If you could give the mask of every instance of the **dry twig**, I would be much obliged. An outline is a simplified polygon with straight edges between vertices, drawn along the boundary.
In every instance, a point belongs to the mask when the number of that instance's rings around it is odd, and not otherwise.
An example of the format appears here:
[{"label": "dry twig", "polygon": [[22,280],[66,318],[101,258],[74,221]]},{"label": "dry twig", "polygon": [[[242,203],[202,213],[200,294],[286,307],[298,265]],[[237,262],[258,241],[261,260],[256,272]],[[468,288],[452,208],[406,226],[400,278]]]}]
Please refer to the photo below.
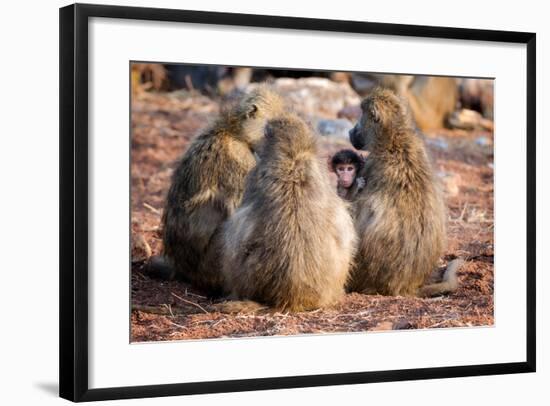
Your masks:
[{"label": "dry twig", "polygon": [[151,211],[156,214],[161,214],[160,210],[159,210],[145,202],[143,202],[143,206]]},{"label": "dry twig", "polygon": [[176,294],[172,292],[171,293],[172,295],[178,299],[184,302],[192,305],[198,308],[207,314],[211,314],[209,312],[200,305],[199,304],[189,300],[183,298]]}]

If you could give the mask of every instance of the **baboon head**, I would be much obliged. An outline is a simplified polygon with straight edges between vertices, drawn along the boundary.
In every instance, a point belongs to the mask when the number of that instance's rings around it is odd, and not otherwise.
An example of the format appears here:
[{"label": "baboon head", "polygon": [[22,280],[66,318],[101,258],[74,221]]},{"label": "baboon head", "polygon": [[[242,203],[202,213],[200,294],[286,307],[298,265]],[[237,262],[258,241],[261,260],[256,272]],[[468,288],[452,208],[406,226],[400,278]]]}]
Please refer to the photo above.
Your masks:
[{"label": "baboon head", "polygon": [[335,154],[330,161],[330,166],[333,172],[337,175],[338,181],[338,185],[347,189],[353,185],[357,175],[363,166],[364,162],[362,157],[354,151],[350,149],[344,149]]},{"label": "baboon head", "polygon": [[257,88],[244,97],[235,108],[236,114],[242,125],[242,136],[246,142],[255,149],[264,136],[264,128],[267,121],[282,114],[284,110],[284,103],[282,99],[278,94],[271,90],[266,86],[262,86]]},{"label": "baboon head", "polygon": [[410,126],[410,117],[404,101],[391,90],[379,88],[375,90],[366,98],[361,102],[362,115],[358,122],[349,132],[350,141],[355,149],[368,150],[372,150],[376,143],[383,142],[389,142],[393,136],[398,136],[398,129]]},{"label": "baboon head", "polygon": [[311,128],[301,118],[294,114],[287,113],[268,121],[264,129],[265,138],[262,144],[261,151],[262,155],[274,154],[286,158],[291,158],[303,153],[315,151],[316,145],[316,140]]}]

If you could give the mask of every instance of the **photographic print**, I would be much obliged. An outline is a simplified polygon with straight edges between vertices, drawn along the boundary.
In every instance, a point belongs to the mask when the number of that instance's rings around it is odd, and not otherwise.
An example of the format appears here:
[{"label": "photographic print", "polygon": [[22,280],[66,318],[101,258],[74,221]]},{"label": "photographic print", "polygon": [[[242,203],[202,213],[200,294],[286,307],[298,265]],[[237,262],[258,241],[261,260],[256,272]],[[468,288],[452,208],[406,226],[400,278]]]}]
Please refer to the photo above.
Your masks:
[{"label": "photographic print", "polygon": [[150,342],[408,330],[492,326],[494,322],[494,254],[493,79],[364,72],[302,70],[275,68],[144,62],[130,62],[131,264],[130,342]]},{"label": "photographic print", "polygon": [[535,372],[536,357],[536,33],[215,12],[78,4],[60,8],[60,319],[59,328],[60,397],[75,401],[89,401]]}]

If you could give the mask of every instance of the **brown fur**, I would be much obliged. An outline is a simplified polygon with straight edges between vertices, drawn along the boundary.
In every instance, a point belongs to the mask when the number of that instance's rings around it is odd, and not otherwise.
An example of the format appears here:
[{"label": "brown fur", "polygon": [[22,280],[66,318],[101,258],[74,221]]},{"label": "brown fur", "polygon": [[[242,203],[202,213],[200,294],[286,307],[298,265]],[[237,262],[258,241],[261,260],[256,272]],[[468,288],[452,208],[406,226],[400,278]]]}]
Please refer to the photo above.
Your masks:
[{"label": "brown fur", "polygon": [[446,125],[448,117],[456,110],[459,99],[459,88],[457,78],[417,75],[398,75],[376,74],[367,76],[372,77],[372,82],[377,84],[381,87],[390,89],[407,100],[413,115],[416,125],[423,131],[438,129]]},{"label": "brown fur", "polygon": [[353,291],[375,294],[412,296],[434,294],[456,290],[456,266],[449,267],[446,280],[423,291],[418,291],[436,268],[446,243],[446,210],[441,192],[422,140],[416,133],[409,113],[404,102],[390,90],[377,89],[362,102],[362,118],[350,133],[350,140],[356,149],[366,149],[371,152],[362,173],[367,184],[353,203],[359,242],[355,266],[348,288]]},{"label": "brown fur", "polygon": [[266,128],[265,146],[261,149],[259,165],[249,174],[242,205],[227,222],[224,229],[224,249],[223,270],[234,298],[258,302],[280,311],[304,311],[332,305],[342,297],[355,245],[355,234],[352,220],[346,209],[346,203],[338,197],[329,180],[327,166],[317,158],[317,145],[314,135],[301,119],[292,114],[271,121]]},{"label": "brown fur", "polygon": [[353,184],[348,188],[346,188],[340,185],[337,185],[337,194],[343,199],[347,201],[353,201],[361,189],[358,186],[357,179],[356,177]]},{"label": "brown fur", "polygon": [[218,119],[200,135],[196,137],[179,163],[172,177],[172,183],[167,196],[163,219],[163,231],[164,253],[168,263],[173,264],[175,272],[195,285],[213,295],[223,294],[223,279],[220,269],[217,234],[219,227],[235,210],[241,201],[246,177],[249,172],[256,164],[254,151],[263,136],[263,129],[267,120],[283,111],[283,103],[280,97],[263,86],[245,97],[234,107],[222,113]]},{"label": "brown fur", "polygon": [[447,125],[447,121],[451,113],[456,110],[458,101],[458,88],[457,79],[450,77],[441,77],[417,76],[403,94],[407,99],[414,116],[417,126],[424,131],[441,128]]},{"label": "brown fur", "polygon": [[464,263],[464,259],[458,258],[453,260],[449,263],[445,272],[443,276],[443,280],[438,283],[432,283],[421,287],[417,292],[417,296],[422,297],[431,297],[451,293],[457,290],[459,285],[458,277],[456,273]]}]

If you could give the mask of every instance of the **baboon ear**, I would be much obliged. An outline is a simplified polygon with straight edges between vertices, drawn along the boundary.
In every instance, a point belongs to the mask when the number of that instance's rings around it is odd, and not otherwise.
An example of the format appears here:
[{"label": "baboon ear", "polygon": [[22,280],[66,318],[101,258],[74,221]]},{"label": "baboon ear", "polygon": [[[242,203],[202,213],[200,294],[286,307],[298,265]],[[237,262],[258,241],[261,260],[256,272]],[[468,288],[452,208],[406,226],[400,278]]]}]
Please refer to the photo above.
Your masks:
[{"label": "baboon ear", "polygon": [[248,119],[253,118],[256,116],[258,109],[257,105],[256,104],[252,104],[248,106],[247,105],[247,109],[245,112],[246,118]]},{"label": "baboon ear", "polygon": [[379,123],[381,120],[381,115],[379,110],[376,105],[376,103],[371,103],[369,111],[369,114],[371,118],[374,122]]}]

